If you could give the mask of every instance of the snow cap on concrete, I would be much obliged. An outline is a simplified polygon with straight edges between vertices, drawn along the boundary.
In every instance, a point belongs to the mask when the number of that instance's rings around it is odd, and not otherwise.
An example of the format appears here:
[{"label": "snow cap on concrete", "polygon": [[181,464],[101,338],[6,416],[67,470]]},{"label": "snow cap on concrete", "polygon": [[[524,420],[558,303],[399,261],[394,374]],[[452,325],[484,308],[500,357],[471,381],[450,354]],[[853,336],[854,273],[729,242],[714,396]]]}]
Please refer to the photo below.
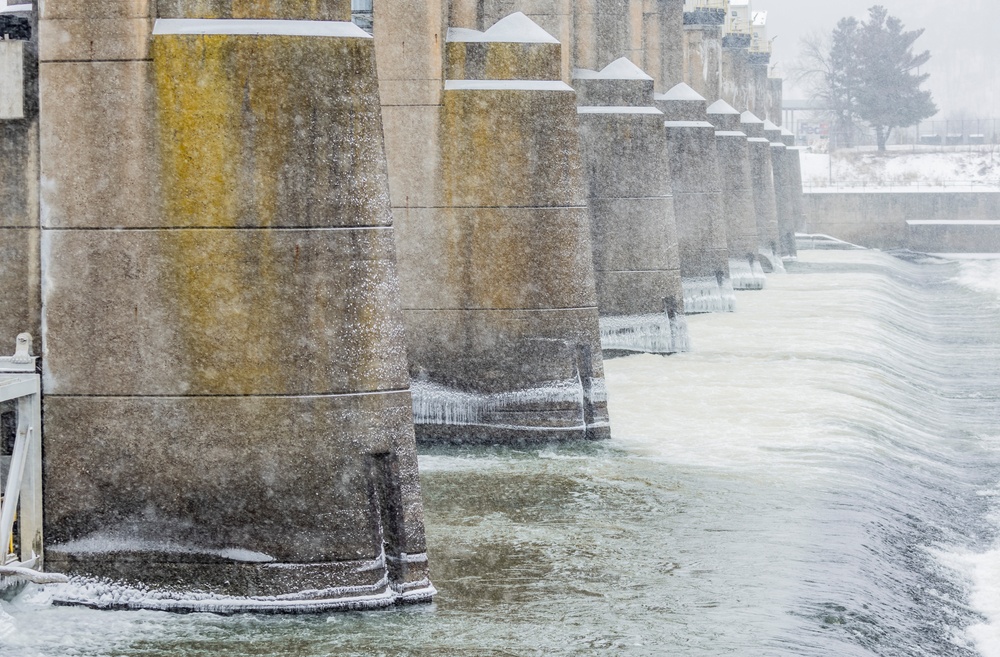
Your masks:
[{"label": "snow cap on concrete", "polygon": [[782,129],[769,120],[764,120],[764,129],[767,131],[776,131],[780,132]]},{"label": "snow cap on concrete", "polygon": [[484,32],[463,28],[449,28],[446,39],[449,42],[492,42],[515,43],[545,43],[556,44],[560,42],[521,12],[517,12],[500,20]]},{"label": "snow cap on concrete", "polygon": [[705,101],[705,99],[693,89],[685,83],[679,83],[664,94],[660,94],[656,96],[656,100],[669,101]]},{"label": "snow cap on concrete", "polygon": [[720,99],[711,105],[706,110],[708,114],[727,115],[737,115],[740,113],[725,101]]},{"label": "snow cap on concrete", "polygon": [[652,81],[653,79],[626,57],[622,57],[607,66],[599,72],[590,69],[576,68],[573,71],[573,79],[593,79],[616,80],[635,80]]},{"label": "snow cap on concrete", "polygon": [[763,125],[764,121],[757,117],[756,115],[749,111],[744,111],[741,116],[741,122],[745,124],[758,124]]}]

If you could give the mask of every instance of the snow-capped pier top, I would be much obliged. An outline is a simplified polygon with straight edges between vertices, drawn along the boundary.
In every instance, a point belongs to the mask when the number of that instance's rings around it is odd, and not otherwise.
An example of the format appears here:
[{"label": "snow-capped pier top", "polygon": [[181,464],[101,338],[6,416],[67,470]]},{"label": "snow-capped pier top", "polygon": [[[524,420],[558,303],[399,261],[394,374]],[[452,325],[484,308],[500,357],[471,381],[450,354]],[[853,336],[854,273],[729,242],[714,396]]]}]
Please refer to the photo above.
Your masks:
[{"label": "snow-capped pier top", "polygon": [[450,43],[534,43],[559,44],[558,40],[521,12],[517,12],[500,20],[484,32],[465,28],[449,28],[445,40]]},{"label": "snow-capped pier top", "polygon": [[759,118],[750,111],[742,112],[741,119],[742,130],[752,139],[761,139],[765,137],[764,130],[764,121]]},{"label": "snow-capped pier top", "polygon": [[726,131],[737,132],[741,131],[740,112],[723,100],[718,100],[707,108],[707,112],[709,120],[719,131]]},{"label": "snow-capped pier top", "polygon": [[484,32],[463,28],[449,28],[446,39],[446,80],[561,80],[561,43],[520,11],[499,21]]},{"label": "snow-capped pier top", "polygon": [[682,82],[673,87],[665,93],[657,95],[656,99],[666,101],[695,101],[706,102],[706,99],[696,92],[693,88]]},{"label": "snow-capped pier top", "polygon": [[765,135],[772,143],[784,143],[781,137],[781,128],[769,120],[765,120],[763,127]]},{"label": "snow-capped pier top", "polygon": [[573,69],[573,85],[578,93],[578,104],[582,106],[606,106],[651,107],[653,103],[654,80],[626,57],[622,57],[607,66],[599,72],[588,69]]},{"label": "snow-capped pier top", "polygon": [[694,121],[703,122],[707,119],[706,110],[706,99],[685,83],[680,83],[663,94],[654,94],[654,101],[656,105],[666,116],[668,121]]},{"label": "snow-capped pier top", "polygon": [[573,70],[573,79],[605,79],[628,80],[647,80],[652,81],[653,79],[634,63],[626,57],[621,57],[608,65],[600,71],[596,71],[580,68]]}]

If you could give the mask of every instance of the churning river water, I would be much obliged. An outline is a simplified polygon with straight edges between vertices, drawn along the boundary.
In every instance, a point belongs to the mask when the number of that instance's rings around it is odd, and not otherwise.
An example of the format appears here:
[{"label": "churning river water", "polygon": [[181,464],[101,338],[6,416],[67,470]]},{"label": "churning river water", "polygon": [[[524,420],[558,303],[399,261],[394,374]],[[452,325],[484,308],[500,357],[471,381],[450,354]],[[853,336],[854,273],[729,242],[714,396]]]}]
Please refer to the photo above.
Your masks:
[{"label": "churning river water", "polygon": [[421,457],[429,549],[438,598],[434,604],[377,612],[291,617],[175,615],[151,612],[108,612],[52,606],[47,591],[31,588],[0,611],[0,655],[13,657],[326,656],[668,655],[673,656],[1000,656],[1000,260],[901,259],[877,252],[805,251],[785,276],[771,276],[766,291],[739,294],[737,314],[689,317],[694,352],[670,357],[639,355],[606,362],[613,440],[518,449],[423,449]]}]

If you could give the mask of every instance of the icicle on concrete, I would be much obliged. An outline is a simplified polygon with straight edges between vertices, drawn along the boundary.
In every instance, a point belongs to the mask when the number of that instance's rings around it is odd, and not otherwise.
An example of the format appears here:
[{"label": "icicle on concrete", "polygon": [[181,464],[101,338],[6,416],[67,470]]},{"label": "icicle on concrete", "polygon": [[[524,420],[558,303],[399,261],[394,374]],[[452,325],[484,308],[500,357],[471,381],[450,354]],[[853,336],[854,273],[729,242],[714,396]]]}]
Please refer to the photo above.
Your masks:
[{"label": "icicle on concrete", "polygon": [[157,3],[120,3],[97,42],[75,22],[92,20],[92,3],[66,3],[45,28],[68,37],[41,62],[44,218],[42,244],[45,355],[46,527],[48,566],[79,576],[115,580],[59,599],[70,603],[183,611],[317,611],[429,600],[435,590],[429,582],[409,387],[373,41],[351,22],[348,0],[318,3],[289,0],[262,3],[161,0]]},{"label": "icicle on concrete", "polygon": [[722,191],[714,126],[707,121],[706,103],[703,97],[682,82],[666,93],[654,95],[655,104],[666,116],[667,151],[673,188],[685,313],[730,312],[736,307],[729,267],[729,253],[726,220],[723,212]]},{"label": "icicle on concrete", "polygon": [[722,99],[707,108],[708,119],[716,128],[716,142],[718,150],[720,176],[723,192],[723,212],[727,221],[727,239],[729,250],[730,273],[733,286],[735,290],[761,290],[765,285],[765,277],[757,255],[759,240],[756,218],[748,139],[741,129],[740,113]]},{"label": "icicle on concrete", "polygon": [[[397,243],[410,372],[418,388],[414,410],[418,439],[427,442],[511,443],[608,436],[607,406],[603,394],[603,369],[591,242],[575,92],[559,79],[560,45],[523,15],[512,15],[485,32],[454,30],[445,46],[448,76],[444,87],[439,146],[441,175],[434,193],[438,206],[411,209]],[[581,392],[569,400],[548,394],[554,381],[578,380]]]},{"label": "icicle on concrete", "polygon": [[628,59],[620,58],[599,72],[582,69],[574,70],[574,84],[577,88],[582,141],[589,186],[589,205],[598,305],[601,316],[601,343],[606,355],[621,352],[671,353],[688,349],[688,342],[683,315],[683,298],[663,115],[653,104],[653,80]]}]

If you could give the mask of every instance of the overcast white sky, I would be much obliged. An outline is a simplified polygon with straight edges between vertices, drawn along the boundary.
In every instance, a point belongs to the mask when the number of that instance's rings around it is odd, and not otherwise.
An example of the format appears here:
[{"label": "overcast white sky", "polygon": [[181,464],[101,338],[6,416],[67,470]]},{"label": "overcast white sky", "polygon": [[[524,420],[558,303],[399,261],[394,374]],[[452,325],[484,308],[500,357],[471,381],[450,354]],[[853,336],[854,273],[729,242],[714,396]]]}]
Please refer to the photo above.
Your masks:
[{"label": "overcast white sky", "polygon": [[[862,19],[867,16],[867,8],[881,3],[889,12],[903,20],[906,29],[926,28],[924,35],[917,41],[916,50],[931,50],[932,58],[926,69],[931,75],[927,85],[941,111],[938,118],[1000,118],[1000,37],[1000,0],[839,0],[753,0],[753,10],[768,10],[769,35],[775,37],[772,64],[777,64],[776,74],[785,75],[788,65],[798,57],[800,38],[814,31],[831,32],[840,18],[852,15]],[[786,92],[786,98],[802,98],[805,94],[790,87]]]}]

